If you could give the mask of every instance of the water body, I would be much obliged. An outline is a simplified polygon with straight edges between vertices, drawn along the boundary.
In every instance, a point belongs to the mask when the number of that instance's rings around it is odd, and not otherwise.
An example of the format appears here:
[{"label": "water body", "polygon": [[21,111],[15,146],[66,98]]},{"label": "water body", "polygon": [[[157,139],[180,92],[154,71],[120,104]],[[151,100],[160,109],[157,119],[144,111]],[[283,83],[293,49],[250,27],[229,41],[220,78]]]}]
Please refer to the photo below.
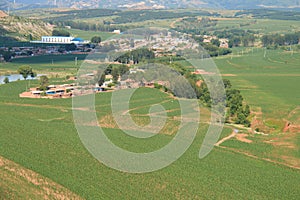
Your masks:
[{"label": "water body", "polygon": [[[6,75],[0,76],[0,84],[4,84],[4,79],[7,77],[9,80],[9,82],[12,82],[20,80],[25,80],[22,75],[18,74],[14,74],[10,75]],[[33,78],[29,76],[27,79],[27,80],[31,80],[38,79],[36,78],[41,76],[43,76],[39,74],[38,76],[37,74],[37,77],[33,77]]]}]

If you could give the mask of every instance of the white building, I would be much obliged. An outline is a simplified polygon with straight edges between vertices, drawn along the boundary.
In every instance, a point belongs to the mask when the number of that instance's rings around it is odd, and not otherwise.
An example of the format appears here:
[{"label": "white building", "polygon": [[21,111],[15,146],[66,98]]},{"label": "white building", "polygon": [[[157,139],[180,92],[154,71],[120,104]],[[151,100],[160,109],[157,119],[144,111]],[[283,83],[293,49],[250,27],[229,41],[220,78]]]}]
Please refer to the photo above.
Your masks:
[{"label": "white building", "polygon": [[56,43],[69,44],[73,43],[71,42],[74,38],[75,37],[70,37],[54,36],[42,36],[42,43]]},{"label": "white building", "polygon": [[86,44],[90,42],[88,41],[86,41],[80,38],[69,37],[63,36],[42,36],[42,40],[40,41],[31,41],[31,43],[38,43],[55,44],[71,44],[73,43],[77,45],[80,44]]}]

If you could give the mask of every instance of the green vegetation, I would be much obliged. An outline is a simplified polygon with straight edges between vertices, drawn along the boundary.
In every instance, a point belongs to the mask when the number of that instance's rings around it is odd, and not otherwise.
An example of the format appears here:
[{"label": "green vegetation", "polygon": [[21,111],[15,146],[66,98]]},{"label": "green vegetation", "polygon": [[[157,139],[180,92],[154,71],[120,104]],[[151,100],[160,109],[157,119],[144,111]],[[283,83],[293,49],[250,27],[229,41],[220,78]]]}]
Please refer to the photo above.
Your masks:
[{"label": "green vegetation", "polygon": [[141,48],[143,49],[139,49],[128,52],[123,55],[119,56],[115,61],[125,64],[129,64],[131,60],[134,64],[139,64],[137,63],[145,61],[148,60],[150,60],[155,58],[155,55],[153,51],[151,50],[145,49],[147,48]]},{"label": "green vegetation", "polygon": [[95,43],[99,44],[102,40],[100,36],[93,36],[91,39],[92,44],[93,43]]},{"label": "green vegetation", "polygon": [[299,44],[300,32],[296,32],[298,33],[291,33],[283,35],[276,34],[274,35],[264,35],[261,39],[262,42],[264,47],[273,46],[277,46],[292,45]]},{"label": "green vegetation", "polygon": [[264,18],[270,19],[285,20],[292,20],[299,21],[300,19],[299,15],[299,11],[285,11],[266,9],[258,9],[254,10],[249,10],[237,12],[235,16],[250,15],[251,15],[255,18],[261,19]]},{"label": "green vegetation", "polygon": [[35,74],[32,69],[29,65],[23,65],[19,67],[18,72],[18,73],[22,75],[25,80],[29,77],[28,76],[34,77],[35,75]]},{"label": "green vegetation", "polygon": [[47,88],[49,84],[49,78],[46,76],[41,76],[39,79],[40,84],[39,88],[40,90],[44,90],[44,92]]},{"label": "green vegetation", "polygon": [[67,31],[62,29],[63,30],[56,30],[56,29],[52,31],[52,36],[62,36],[69,37],[70,35],[71,34]]},{"label": "green vegetation", "polygon": [[[2,144],[0,150],[1,155],[18,163],[25,167],[35,171],[44,176],[48,177],[84,198],[90,199],[103,198],[143,198],[147,195],[156,198],[164,199],[175,198],[179,195],[183,198],[222,198],[226,197],[235,198],[241,198],[246,197],[260,199],[267,198],[296,199],[299,195],[297,188],[300,176],[298,171],[256,159],[246,157],[237,153],[218,148],[213,151],[207,158],[200,160],[197,156],[207,126],[202,123],[197,137],[190,149],[179,160],[169,167],[154,173],[135,175],[121,173],[106,167],[92,157],[84,148],[77,135],[73,124],[70,99],[47,100],[29,99],[21,99],[17,96],[23,89],[23,82],[16,82],[11,84],[1,86],[0,94],[1,120],[4,124],[0,127]],[[115,144],[132,151],[145,152],[161,147],[173,138],[166,135],[159,135],[148,141],[136,139],[127,136],[117,129],[106,128],[107,135]],[[164,99],[169,100],[164,106],[171,111],[179,105],[172,103],[169,97],[154,90],[148,89],[139,91],[133,98],[132,108],[138,108],[142,105],[153,105]],[[96,108],[99,118],[105,116],[110,113],[110,93],[103,93],[96,96]],[[138,109],[136,113],[142,113]]]},{"label": "green vegetation", "polygon": [[261,108],[265,118],[271,118],[282,119],[289,114],[291,110],[298,106],[297,100],[300,96],[294,92],[297,91],[297,86],[299,70],[297,66],[300,59],[299,52],[286,51],[282,50],[266,50],[258,48],[250,48],[246,49],[239,49],[239,51],[234,52],[234,56],[225,57],[214,60],[223,74],[229,74],[227,78],[231,81],[233,86],[240,90],[246,102],[252,106]]},{"label": "green vegetation", "polygon": [[[38,180],[47,177],[56,183],[50,187],[60,188],[58,184],[85,199],[246,199],[298,199],[300,195],[299,184],[300,180],[299,161],[299,153],[300,137],[297,129],[283,133],[286,124],[299,125],[299,89],[300,73],[299,69],[300,55],[299,45],[275,48],[257,48],[260,37],[267,33],[267,37],[277,37],[276,41],[292,36],[299,31],[299,20],[285,21],[291,16],[282,16],[281,20],[264,19],[273,16],[269,11],[263,16],[254,12],[255,19],[247,17],[251,14],[244,11],[238,12],[239,18],[212,19],[218,15],[213,12],[191,11],[184,10],[176,12],[166,11],[126,11],[94,10],[82,12],[86,18],[81,20],[81,11],[66,11],[62,12],[47,10],[47,18],[62,27],[72,24],[72,29],[64,29],[73,36],[88,40],[98,35],[103,41],[112,34],[98,31],[110,31],[116,28],[123,30],[131,27],[144,26],[159,17],[162,26],[170,26],[183,25],[191,32],[218,36],[228,38],[233,47],[230,54],[213,58],[223,76],[227,97],[227,122],[220,138],[228,137],[235,128],[240,132],[234,137],[225,141],[202,160],[198,159],[199,150],[207,131],[211,116],[208,108],[212,103],[206,83],[197,84],[201,75],[192,75],[190,64],[179,57],[165,57],[155,58],[154,53],[148,49],[136,50],[125,54],[117,59],[120,64],[112,64],[95,79],[101,86],[105,79],[105,75],[112,74],[115,83],[119,76],[127,72],[130,60],[138,67],[149,60],[155,63],[164,63],[185,77],[195,90],[200,101],[201,120],[195,141],[182,157],[168,167],[152,173],[142,174],[129,174],[110,169],[92,157],[81,142],[74,125],[72,111],[72,99],[34,99],[20,98],[19,94],[25,91],[26,81],[18,81],[7,84],[0,85],[0,142],[0,155],[18,164],[39,174]],[[167,122],[159,134],[149,139],[138,139],[127,135],[119,128],[112,115],[111,102],[112,92],[103,92],[95,95],[95,108],[99,123],[110,140],[116,145],[129,151],[141,153],[157,150],[169,143],[177,132],[181,113],[179,103],[165,86],[155,83],[154,88],[139,88],[130,99],[129,112],[136,123],[142,126],[150,124],[149,109],[154,105],[160,104],[165,108],[167,115]],[[75,75],[86,55],[64,54],[66,55],[48,55],[14,59],[10,62],[0,63],[0,75],[20,73],[26,78],[35,73],[48,75],[31,81],[31,87],[46,88],[48,84],[59,84],[70,83],[69,78]],[[32,190],[27,184],[12,178],[0,159],[0,196],[6,198],[18,198],[23,196],[34,199],[38,197],[16,193],[21,189]],[[217,39],[206,46],[212,55],[221,55]],[[99,20],[99,25],[84,21],[114,14],[107,20]],[[207,28],[197,27],[193,29],[192,25],[201,23]],[[199,20],[201,15],[211,17]],[[40,189],[44,186],[29,184]],[[198,43],[202,42],[200,37],[195,37]],[[251,121],[251,129],[238,124],[249,126]],[[280,11],[273,12],[279,17]],[[269,45],[275,45],[274,39]],[[110,23],[120,23],[115,26]],[[73,29],[77,27],[84,30]]]},{"label": "green vegetation", "polygon": [[6,84],[10,83],[9,82],[9,78],[8,77],[4,77],[6,78],[2,81]]},{"label": "green vegetation", "polygon": [[0,50],[0,54],[2,55],[5,62],[10,62],[12,58],[12,57],[16,55],[15,53],[9,50],[8,51]]},{"label": "green vegetation", "polygon": [[51,31],[51,27],[50,27],[44,22],[40,20],[36,19],[35,20],[23,18],[24,17],[14,16],[9,16],[5,17],[0,17],[0,41],[3,45],[8,43],[8,44],[13,41],[27,41],[31,39],[39,39],[44,35],[50,35]]},{"label": "green vegetation", "polygon": [[[68,54],[64,55],[49,55],[29,57],[25,58],[21,58],[13,59],[12,62],[6,63],[0,66],[0,74],[15,74],[20,66],[23,65],[30,65],[34,71],[38,74],[47,74],[50,78],[54,78],[58,76],[60,77],[64,77],[67,75],[75,75],[79,66],[80,66],[82,62],[86,57],[88,55],[81,54],[77,54],[75,55],[71,54]],[[76,63],[76,56],[77,58],[77,66]]]}]

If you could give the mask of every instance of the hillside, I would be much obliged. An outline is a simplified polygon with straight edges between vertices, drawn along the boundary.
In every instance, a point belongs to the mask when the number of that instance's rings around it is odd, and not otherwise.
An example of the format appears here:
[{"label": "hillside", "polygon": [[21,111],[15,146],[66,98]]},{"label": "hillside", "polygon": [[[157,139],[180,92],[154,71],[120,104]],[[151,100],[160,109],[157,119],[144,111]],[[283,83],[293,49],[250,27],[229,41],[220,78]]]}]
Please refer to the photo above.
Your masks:
[{"label": "hillside", "polygon": [[14,40],[27,41],[31,39],[40,39],[42,35],[47,35],[51,34],[52,30],[52,28],[50,25],[38,20],[32,20],[20,17],[14,16],[8,16],[3,12],[1,10],[0,15],[0,27],[0,39],[3,40],[8,40],[6,39]]},{"label": "hillside", "polygon": [[7,17],[8,15],[4,12],[0,10],[0,18]]},{"label": "hillside", "polygon": [[0,156],[0,181],[1,179],[0,186],[0,193],[1,199],[21,199],[19,198],[28,199],[45,199],[46,196],[48,200],[49,199],[81,199],[80,197],[62,186],[54,182],[48,178],[42,176],[36,173]]},{"label": "hillside", "polygon": [[[206,7],[211,8],[236,9],[242,9],[265,8],[282,8],[280,9],[289,8],[300,8],[299,6],[300,4],[298,0],[284,0],[286,1],[278,0],[125,0],[121,2],[117,0],[59,0],[55,1],[43,0],[19,0],[15,6],[10,2],[10,7],[18,9],[27,9],[41,7],[68,7],[80,9],[85,8],[118,8],[141,9],[157,9],[184,8],[202,8]],[[2,6],[0,3],[0,9],[6,7],[7,10],[7,3],[2,3]]]}]

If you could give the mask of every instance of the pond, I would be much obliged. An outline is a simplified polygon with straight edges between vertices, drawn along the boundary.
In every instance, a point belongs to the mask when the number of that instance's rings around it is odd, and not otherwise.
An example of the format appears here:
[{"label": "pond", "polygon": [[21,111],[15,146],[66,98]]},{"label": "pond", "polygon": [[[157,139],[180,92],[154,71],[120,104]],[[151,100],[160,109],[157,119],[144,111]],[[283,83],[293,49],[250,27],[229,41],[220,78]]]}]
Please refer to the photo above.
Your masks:
[{"label": "pond", "polygon": [[[10,75],[1,75],[0,78],[0,84],[4,84],[4,79],[7,77],[9,80],[9,82],[12,82],[20,80],[24,80],[23,76],[19,74],[14,74]],[[38,76],[37,74],[37,77],[33,77],[33,78],[29,76],[27,79],[27,80],[31,80],[38,79],[36,78],[41,76],[43,76],[39,74]]]}]

